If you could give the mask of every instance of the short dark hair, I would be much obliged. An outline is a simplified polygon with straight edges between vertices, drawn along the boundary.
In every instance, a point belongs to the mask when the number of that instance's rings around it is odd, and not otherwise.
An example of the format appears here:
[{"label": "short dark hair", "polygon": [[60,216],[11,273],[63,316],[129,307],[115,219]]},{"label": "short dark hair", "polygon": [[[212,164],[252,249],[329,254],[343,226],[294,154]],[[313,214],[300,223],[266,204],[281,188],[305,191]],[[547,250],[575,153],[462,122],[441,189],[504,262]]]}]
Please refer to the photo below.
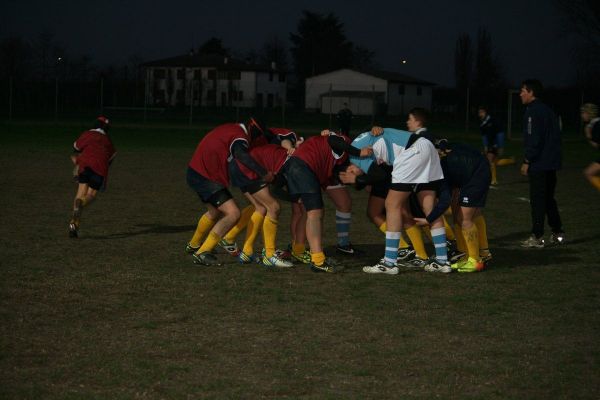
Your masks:
[{"label": "short dark hair", "polygon": [[416,108],[412,108],[409,112],[409,115],[412,114],[415,120],[419,121],[424,128],[427,124],[429,114],[427,110],[423,108],[419,107],[414,107]]},{"label": "short dark hair", "polygon": [[532,92],[535,97],[541,97],[544,89],[542,84],[540,80],[534,79],[527,79],[522,82],[521,87],[522,88],[524,87],[526,90]]},{"label": "short dark hair", "polygon": [[487,113],[489,113],[489,107],[487,105],[483,104],[482,104],[480,105],[479,105],[477,109],[480,110],[482,110],[486,112]]}]

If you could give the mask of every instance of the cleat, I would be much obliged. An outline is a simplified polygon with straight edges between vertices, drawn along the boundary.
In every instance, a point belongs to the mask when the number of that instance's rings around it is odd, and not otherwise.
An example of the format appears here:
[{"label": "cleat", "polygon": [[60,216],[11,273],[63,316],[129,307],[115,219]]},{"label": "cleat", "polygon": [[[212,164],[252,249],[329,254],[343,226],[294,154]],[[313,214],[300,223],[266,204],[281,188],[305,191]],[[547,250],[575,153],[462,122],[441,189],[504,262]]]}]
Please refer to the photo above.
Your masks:
[{"label": "cleat", "polygon": [[410,247],[406,248],[398,249],[398,255],[397,259],[400,261],[407,261],[412,259],[416,257],[416,253],[414,249]]},{"label": "cleat", "polygon": [[401,266],[407,268],[418,269],[422,269],[428,262],[428,260],[419,258],[420,257],[415,257],[405,262],[403,262],[398,261],[396,266]]},{"label": "cleat", "polygon": [[312,272],[318,272],[337,273],[342,271],[345,268],[334,259],[327,257],[322,265],[317,265],[311,262],[310,265]]},{"label": "cleat", "polygon": [[338,244],[336,248],[336,252],[337,252],[344,255],[356,255],[360,254],[360,251],[354,248],[351,243],[346,244],[348,245],[340,245]]},{"label": "cleat", "polygon": [[216,256],[209,252],[204,252],[200,253],[195,253],[192,255],[194,264],[198,264],[208,266],[217,266],[221,265]]},{"label": "cleat", "polygon": [[267,258],[267,257],[263,255],[261,259],[261,264],[267,267],[289,268],[293,267],[293,263],[290,261],[285,260],[280,258],[276,255]]},{"label": "cleat", "polygon": [[479,260],[476,260],[472,258],[468,258],[467,260],[457,265],[457,271],[461,273],[472,272],[479,272],[483,270],[485,266],[483,262]]},{"label": "cleat", "polygon": [[561,245],[565,243],[565,236],[564,232],[560,232],[556,233],[552,233],[549,239],[549,245]]},{"label": "cleat", "polygon": [[254,255],[252,254],[249,255],[245,253],[242,251],[240,251],[237,257],[240,264],[248,264],[253,263],[257,261]]},{"label": "cleat", "polygon": [[291,260],[292,256],[291,255],[291,251],[288,250],[276,249],[274,253],[277,257],[283,260]]},{"label": "cleat", "polygon": [[291,253],[293,259],[300,262],[304,264],[310,264],[311,262],[311,256],[309,251],[307,250],[306,249],[303,253],[299,254]]},{"label": "cleat", "polygon": [[193,254],[197,252],[199,250],[200,246],[196,247],[191,246],[190,243],[187,243],[185,248],[185,252],[188,254]]},{"label": "cleat", "polygon": [[221,239],[218,244],[218,246],[225,250],[226,252],[232,256],[236,257],[239,255],[240,251],[238,247],[236,242],[228,242],[224,239]]},{"label": "cleat", "polygon": [[545,246],[545,242],[543,238],[542,237],[538,238],[537,238],[532,234],[529,238],[525,240],[520,243],[520,246],[526,248],[542,248]]},{"label": "cleat", "polygon": [[446,241],[447,245],[448,258],[450,262],[450,263],[454,263],[461,259],[465,257],[465,253],[457,248],[456,242],[454,241],[449,241],[448,239],[447,243]]},{"label": "cleat", "polygon": [[492,260],[492,254],[489,250],[485,250],[487,251],[480,252],[480,257],[483,263],[486,264],[490,261]]},{"label": "cleat", "polygon": [[429,260],[429,262],[424,266],[424,270],[428,272],[432,272],[449,273],[453,271],[449,262],[440,262],[435,258],[433,258]]},{"label": "cleat", "polygon": [[74,223],[70,223],[69,226],[69,237],[72,238],[78,238],[78,226]]},{"label": "cleat", "polygon": [[379,263],[373,266],[366,266],[362,268],[363,272],[373,274],[384,274],[395,275],[399,273],[399,270],[397,266],[385,262],[382,259]]}]

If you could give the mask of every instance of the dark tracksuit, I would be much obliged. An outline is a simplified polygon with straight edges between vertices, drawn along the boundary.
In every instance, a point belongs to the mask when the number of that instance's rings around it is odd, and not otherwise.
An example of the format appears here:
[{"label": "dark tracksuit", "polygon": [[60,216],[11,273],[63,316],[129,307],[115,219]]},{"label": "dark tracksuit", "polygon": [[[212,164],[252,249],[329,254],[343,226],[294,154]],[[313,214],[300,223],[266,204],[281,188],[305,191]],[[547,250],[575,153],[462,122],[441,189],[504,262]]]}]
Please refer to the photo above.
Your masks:
[{"label": "dark tracksuit", "polygon": [[530,163],[528,173],[530,188],[530,199],[532,223],[532,233],[538,238],[544,235],[544,221],[547,214],[549,225],[554,233],[562,232],[562,224],[558,209],[557,203],[554,197],[557,179],[556,171],[561,168],[561,142],[558,118],[547,105],[537,99],[527,105],[524,117],[524,134],[525,160]]}]

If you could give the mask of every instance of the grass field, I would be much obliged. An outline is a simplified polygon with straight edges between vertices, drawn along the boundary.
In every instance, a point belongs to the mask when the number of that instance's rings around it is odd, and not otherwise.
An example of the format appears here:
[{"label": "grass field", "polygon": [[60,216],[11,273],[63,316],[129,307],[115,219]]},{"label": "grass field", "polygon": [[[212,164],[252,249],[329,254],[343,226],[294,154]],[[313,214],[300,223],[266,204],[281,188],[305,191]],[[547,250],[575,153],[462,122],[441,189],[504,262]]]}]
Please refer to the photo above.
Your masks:
[{"label": "grass field", "polygon": [[[70,146],[84,124],[0,123],[1,280],[0,285],[0,397],[37,399],[144,398],[274,398],[335,399],[347,398],[598,399],[600,391],[599,303],[600,213],[599,194],[584,181],[580,169],[597,156],[581,139],[564,141],[565,167],[559,174],[557,196],[569,242],[564,247],[524,250],[516,244],[529,234],[528,186],[515,166],[499,168],[499,189],[491,191],[486,211],[493,261],[485,273],[440,275],[406,271],[396,276],[373,276],[362,273],[359,267],[378,260],[383,252],[383,237],[365,218],[366,195],[351,189],[355,211],[351,233],[354,244],[366,252],[361,258],[341,258],[347,269],[339,275],[312,274],[306,267],[272,271],[256,266],[242,266],[220,254],[227,265],[213,268],[195,266],[183,250],[204,208],[185,184],[185,167],[200,137],[198,130],[114,126],[113,137],[119,152],[111,171],[109,190],[84,212],[80,239],[67,238],[67,226],[75,186],[71,180]],[[334,215],[328,207],[325,228],[326,251],[331,253],[335,242]],[[281,248],[288,243],[289,208],[284,205],[279,240]],[[518,155],[519,142],[510,143],[508,153]],[[463,138],[477,143],[475,136]]]}]

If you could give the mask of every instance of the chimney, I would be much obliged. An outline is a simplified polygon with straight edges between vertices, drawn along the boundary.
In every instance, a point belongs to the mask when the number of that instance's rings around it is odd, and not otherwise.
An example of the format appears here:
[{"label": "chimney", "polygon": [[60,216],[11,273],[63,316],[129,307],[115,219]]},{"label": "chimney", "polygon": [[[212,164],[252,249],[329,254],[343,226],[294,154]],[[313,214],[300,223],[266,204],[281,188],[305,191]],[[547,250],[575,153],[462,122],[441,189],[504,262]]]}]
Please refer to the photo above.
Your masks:
[{"label": "chimney", "polygon": [[224,61],[223,61],[225,65],[228,64],[228,57],[224,57]]},{"label": "chimney", "polygon": [[277,68],[276,63],[277,62],[273,61],[271,63],[271,68],[272,70],[276,70]]}]

